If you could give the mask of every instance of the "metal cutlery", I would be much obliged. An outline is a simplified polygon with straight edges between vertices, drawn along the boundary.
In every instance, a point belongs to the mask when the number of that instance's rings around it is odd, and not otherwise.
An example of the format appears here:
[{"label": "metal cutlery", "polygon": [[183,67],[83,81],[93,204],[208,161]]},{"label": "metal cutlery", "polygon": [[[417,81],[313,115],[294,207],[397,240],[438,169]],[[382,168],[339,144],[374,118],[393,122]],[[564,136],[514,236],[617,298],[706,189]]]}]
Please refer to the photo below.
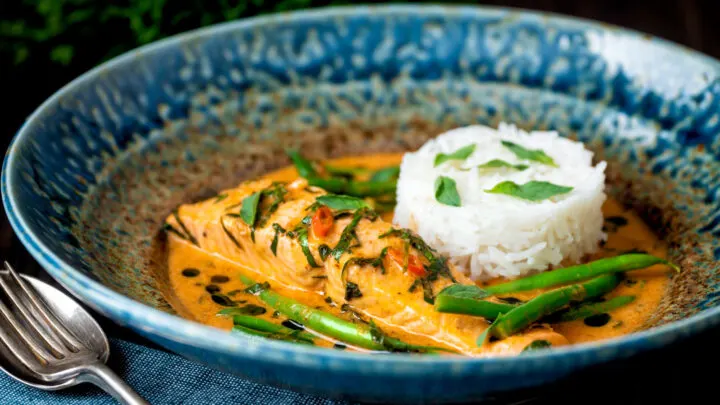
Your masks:
[{"label": "metal cutlery", "polygon": [[57,289],[36,279],[26,276],[20,277],[9,264],[5,263],[6,270],[0,270],[0,368],[17,381],[44,390],[59,390],[84,382],[95,384],[124,404],[135,405],[148,404],[105,364],[109,355],[109,346],[106,336],[95,320],[75,301]]}]

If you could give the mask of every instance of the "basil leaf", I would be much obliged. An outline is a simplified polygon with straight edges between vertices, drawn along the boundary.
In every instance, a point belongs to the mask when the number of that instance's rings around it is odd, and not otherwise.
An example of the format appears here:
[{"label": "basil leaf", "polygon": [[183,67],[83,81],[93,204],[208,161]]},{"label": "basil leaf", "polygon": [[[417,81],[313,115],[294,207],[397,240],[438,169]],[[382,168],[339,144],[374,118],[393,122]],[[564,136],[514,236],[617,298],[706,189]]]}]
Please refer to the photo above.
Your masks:
[{"label": "basil leaf", "polygon": [[355,212],[352,220],[345,228],[342,232],[339,241],[333,249],[331,253],[335,259],[335,260],[339,260],[345,252],[346,253],[350,249],[350,245],[353,239],[356,239],[357,237],[355,230],[358,224],[364,215],[364,210],[359,210]]},{"label": "basil leaf", "polygon": [[221,223],[221,227],[226,235],[240,251],[244,250],[243,248],[238,241],[227,228],[225,224],[224,218],[221,218],[220,223]]},{"label": "basil leaf", "polygon": [[360,291],[359,287],[356,283],[348,281],[346,284],[345,298],[346,302],[356,298],[360,298],[363,296],[361,291]]},{"label": "basil leaf", "polygon": [[557,165],[551,157],[547,155],[544,151],[540,150],[535,150],[527,149],[522,146],[509,141],[502,141],[502,145],[509,149],[512,152],[520,159],[535,161],[544,164],[552,166],[557,167]]},{"label": "basil leaf", "polygon": [[300,177],[306,178],[310,177],[314,177],[319,175],[313,166],[312,162],[304,158],[298,151],[294,150],[287,150],[286,153],[293,163],[296,168]]},{"label": "basil leaf", "polygon": [[264,291],[270,289],[270,285],[267,281],[262,283],[256,283],[245,289],[245,292],[254,295],[258,295]]},{"label": "basil leaf", "polygon": [[395,179],[399,176],[400,170],[399,166],[392,166],[381,169],[377,170],[371,177],[368,181],[375,182],[379,182],[390,181]]},{"label": "basil leaf", "polygon": [[305,256],[308,263],[312,268],[320,267],[314,259],[314,257],[310,249],[308,242],[308,233],[306,228],[298,232],[298,240],[302,251]]},{"label": "basil leaf", "polygon": [[445,176],[439,176],[435,182],[435,199],[442,204],[457,207],[461,207],[461,200],[457,190],[456,183],[453,179]]},{"label": "basil leaf", "polygon": [[260,216],[258,226],[264,227],[269,219],[277,210],[284,201],[287,191],[284,185],[280,183],[273,183],[273,185],[261,192],[261,199],[266,199],[271,202],[270,204]]},{"label": "basil leaf", "polygon": [[[188,240],[195,245],[199,247],[199,244],[196,238],[189,231],[180,217],[177,208],[172,213],[176,221],[182,230],[185,236],[184,238]],[[180,233],[169,225],[168,225],[176,234],[180,235]]]},{"label": "basil leaf", "polygon": [[436,155],[434,162],[434,168],[445,162],[452,160],[465,160],[474,152],[476,148],[476,144],[470,144],[455,151],[449,154],[440,153]]},{"label": "basil leaf", "polygon": [[573,190],[573,187],[560,186],[549,182],[541,181],[531,181],[525,184],[519,185],[511,181],[504,181],[496,185],[491,189],[485,191],[489,193],[499,194],[503,194],[530,201],[541,201],[557,195],[565,194]]},{"label": "basil leaf", "polygon": [[254,226],[256,221],[257,215],[257,210],[262,192],[257,192],[243,199],[240,214],[241,219],[248,225],[252,227]]},{"label": "basil leaf", "polygon": [[528,169],[529,165],[519,164],[514,165],[506,161],[498,159],[495,159],[490,161],[483,164],[476,166],[481,169],[502,168],[509,168],[521,171]]},{"label": "basil leaf", "polygon": [[458,297],[457,298],[475,299],[479,300],[490,296],[490,294],[484,290],[477,286],[473,285],[456,284],[452,284],[439,292],[438,295]]},{"label": "basil leaf", "polygon": [[552,347],[552,344],[546,340],[535,340],[526,346],[522,351],[523,352],[532,351],[542,349],[546,349]]},{"label": "basil leaf", "polygon": [[363,208],[370,208],[369,204],[362,199],[355,197],[344,195],[332,195],[328,194],[317,197],[316,201],[320,204],[326,206],[331,209],[340,211],[347,210],[355,210]]},{"label": "basil leaf", "polygon": [[274,235],[273,240],[272,238],[270,249],[274,256],[277,256],[277,247],[279,240],[279,235],[280,233],[285,234],[286,230],[276,223],[273,223],[272,226],[275,232]]},{"label": "basil leaf", "polygon": [[321,257],[323,261],[329,256],[332,250],[327,244],[321,244],[318,248],[318,252]]}]

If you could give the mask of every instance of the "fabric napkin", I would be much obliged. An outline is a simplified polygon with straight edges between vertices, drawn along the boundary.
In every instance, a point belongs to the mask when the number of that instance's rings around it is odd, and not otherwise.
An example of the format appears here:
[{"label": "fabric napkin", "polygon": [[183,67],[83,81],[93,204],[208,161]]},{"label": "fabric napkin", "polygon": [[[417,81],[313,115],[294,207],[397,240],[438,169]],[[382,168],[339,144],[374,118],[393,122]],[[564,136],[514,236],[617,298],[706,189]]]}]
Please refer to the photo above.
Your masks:
[{"label": "fabric napkin", "polygon": [[[334,401],[255,383],[215,370],[185,359],[180,356],[159,349],[117,338],[110,338],[111,354],[108,365],[115,371],[144,398],[153,405],[210,404],[234,405],[239,404],[277,405],[281,404],[306,405],[343,405],[349,403],[341,401]],[[27,386],[13,380],[4,373],[0,373],[0,405],[43,405],[47,404],[60,405],[90,404],[95,405],[118,404],[111,396],[89,384],[83,384],[64,391],[46,392]]]}]

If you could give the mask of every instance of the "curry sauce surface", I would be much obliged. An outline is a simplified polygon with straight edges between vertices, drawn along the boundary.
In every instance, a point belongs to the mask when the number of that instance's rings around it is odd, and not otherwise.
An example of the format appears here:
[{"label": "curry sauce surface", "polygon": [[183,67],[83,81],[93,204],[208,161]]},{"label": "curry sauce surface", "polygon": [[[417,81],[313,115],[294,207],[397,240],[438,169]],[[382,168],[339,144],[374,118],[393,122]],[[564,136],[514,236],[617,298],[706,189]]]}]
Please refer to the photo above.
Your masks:
[{"label": "curry sauce surface", "polygon": [[[200,250],[190,244],[171,238],[169,244],[169,278],[172,291],[170,301],[181,316],[224,329],[232,329],[232,319],[215,315],[224,307],[212,299],[212,293],[221,293],[244,304],[253,304],[264,306],[254,295],[241,293],[245,287],[236,276],[240,270],[236,264]],[[571,344],[612,338],[639,330],[658,306],[669,281],[667,267],[659,265],[627,273],[628,278],[605,298],[625,295],[636,296],[633,303],[609,312],[605,317],[552,324],[553,329],[567,338]],[[665,258],[667,253],[666,247],[636,214],[623,208],[616,200],[608,199],[602,208],[606,221],[607,242],[591,259],[618,255],[630,251],[641,251]],[[313,307],[327,311],[349,320],[354,319],[351,311],[315,293],[273,286],[277,292]],[[365,156],[335,159],[326,162],[334,166],[361,167],[372,169],[399,164],[403,154],[377,154]],[[268,174],[263,177],[276,181],[293,181],[299,176],[292,166]],[[285,318],[268,308],[267,312],[258,316],[277,323],[287,322]],[[542,292],[538,290],[512,294],[511,298],[525,301]],[[316,339],[316,345],[345,349],[345,345],[330,340]],[[395,337],[414,343],[416,339],[409,335],[405,336],[395,333]],[[392,212],[382,216],[389,222],[392,218]]]}]

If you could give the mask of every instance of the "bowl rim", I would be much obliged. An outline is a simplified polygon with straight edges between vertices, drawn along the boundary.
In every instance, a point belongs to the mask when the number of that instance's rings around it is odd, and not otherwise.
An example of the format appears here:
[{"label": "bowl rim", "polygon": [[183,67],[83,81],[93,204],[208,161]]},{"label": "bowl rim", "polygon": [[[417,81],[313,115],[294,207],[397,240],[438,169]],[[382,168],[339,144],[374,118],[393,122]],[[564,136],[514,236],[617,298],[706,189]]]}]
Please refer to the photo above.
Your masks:
[{"label": "bowl rim", "polygon": [[[14,181],[19,145],[31,141],[30,135],[48,111],[77,87],[96,78],[105,71],[131,63],[138,56],[172,46],[180,46],[187,41],[268,24],[279,24],[307,19],[327,19],[352,15],[382,14],[396,17],[406,15],[434,15],[443,16],[463,14],[475,17],[495,15],[510,18],[518,14],[522,17],[547,19],[564,26],[613,32],[631,37],[639,37],[674,51],[701,60],[720,72],[720,61],[676,43],[628,29],[592,20],[565,16],[560,14],[506,7],[387,4],[388,5],[330,7],[266,15],[226,22],[181,33],[126,52],[89,70],[61,88],[40,105],[26,120],[10,143],[2,165],[1,186],[3,204],[10,223],[21,243],[51,276],[78,298],[88,304],[100,308],[100,312],[113,314],[112,320],[117,324],[120,317],[128,325],[171,341],[219,353],[244,357],[257,361],[283,363],[291,362],[303,368],[326,368],[325,362],[331,361],[335,371],[365,369],[369,368],[374,372],[398,372],[398,365],[405,375],[431,375],[448,377],[471,372],[476,373],[479,367],[512,367],[525,368],[532,363],[547,365],[547,361],[560,361],[572,356],[593,354],[602,361],[627,357],[638,352],[659,348],[682,338],[720,324],[720,306],[706,309],[681,320],[627,335],[600,341],[564,346],[545,351],[534,351],[521,356],[501,357],[415,356],[385,353],[374,355],[312,347],[264,339],[242,339],[227,332],[164,312],[119,293],[82,273],[60,258],[44,244],[19,213]],[[415,367],[414,365],[427,363],[434,367]],[[308,363],[308,356],[315,360]]]}]

